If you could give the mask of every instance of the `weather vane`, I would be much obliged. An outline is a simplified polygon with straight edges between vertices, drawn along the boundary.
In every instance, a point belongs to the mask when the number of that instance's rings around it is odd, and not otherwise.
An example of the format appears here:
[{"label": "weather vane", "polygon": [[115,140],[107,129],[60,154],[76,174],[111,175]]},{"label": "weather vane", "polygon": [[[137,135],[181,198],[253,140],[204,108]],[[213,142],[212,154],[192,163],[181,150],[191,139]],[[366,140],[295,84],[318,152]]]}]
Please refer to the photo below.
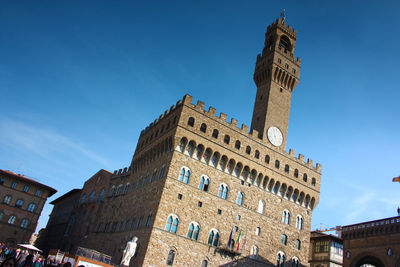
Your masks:
[{"label": "weather vane", "polygon": [[283,9],[280,15],[280,16],[283,22],[285,19],[285,9]]}]

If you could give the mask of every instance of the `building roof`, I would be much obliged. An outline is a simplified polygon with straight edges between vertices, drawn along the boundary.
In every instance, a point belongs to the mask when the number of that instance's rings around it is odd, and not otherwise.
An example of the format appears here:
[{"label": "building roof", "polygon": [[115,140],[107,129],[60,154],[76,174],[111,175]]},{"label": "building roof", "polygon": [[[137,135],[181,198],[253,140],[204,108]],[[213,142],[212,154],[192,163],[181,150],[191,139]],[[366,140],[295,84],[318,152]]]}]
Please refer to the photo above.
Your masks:
[{"label": "building roof", "polygon": [[73,189],[63,195],[59,197],[51,202],[49,203],[54,205],[61,201],[75,194],[80,194],[82,190],[83,189]]},{"label": "building roof", "polygon": [[315,231],[311,231],[311,239],[325,238],[334,239],[341,242],[341,243],[343,242],[341,237],[335,235],[329,234],[327,234],[323,232],[317,230]]},{"label": "building roof", "polygon": [[49,197],[55,194],[58,191],[53,188],[49,186],[45,185],[34,180],[23,175],[14,173],[8,170],[4,170],[0,169],[0,174],[3,174],[18,179],[22,181],[42,187],[50,191],[49,192],[48,198]]}]

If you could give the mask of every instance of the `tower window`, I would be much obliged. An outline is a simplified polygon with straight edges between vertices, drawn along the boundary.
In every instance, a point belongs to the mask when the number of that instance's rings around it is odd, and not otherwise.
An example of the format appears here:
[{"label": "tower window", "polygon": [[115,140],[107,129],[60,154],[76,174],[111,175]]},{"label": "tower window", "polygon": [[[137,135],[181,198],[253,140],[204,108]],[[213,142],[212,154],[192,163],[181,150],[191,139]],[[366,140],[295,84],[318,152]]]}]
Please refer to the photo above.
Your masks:
[{"label": "tower window", "polygon": [[214,129],[212,135],[213,138],[218,138],[218,133],[219,133],[217,129]]},{"label": "tower window", "polygon": [[260,153],[257,149],[255,152],[255,158],[259,159],[260,155]]},{"label": "tower window", "polygon": [[188,126],[189,126],[193,127],[194,125],[194,121],[195,121],[193,117],[190,117],[188,120]]},{"label": "tower window", "polygon": [[308,178],[307,174],[305,172],[303,175],[303,181],[306,182],[307,182]]},{"label": "tower window", "polygon": [[265,157],[265,163],[269,164],[270,162],[270,157],[271,156],[267,155]]},{"label": "tower window", "polygon": [[238,149],[240,149],[241,145],[240,141],[238,139],[235,144],[235,148]]},{"label": "tower window", "polygon": [[296,69],[293,68],[292,71],[295,75],[296,72]]},{"label": "tower window", "polygon": [[286,164],[285,167],[285,172],[288,173],[289,173],[289,165]]},{"label": "tower window", "polygon": [[283,92],[283,88],[281,86],[280,91],[281,92]]},{"label": "tower window", "polygon": [[286,69],[289,69],[289,64],[286,63],[285,66]]},{"label": "tower window", "polygon": [[249,154],[251,153],[251,148],[252,147],[248,146],[246,148],[246,153]]},{"label": "tower window", "polygon": [[278,170],[280,166],[280,164],[279,160],[276,160],[275,162],[275,166]]},{"label": "tower window", "polygon": [[205,133],[207,128],[207,125],[204,123],[202,123],[200,129],[201,132]]},{"label": "tower window", "polygon": [[316,186],[316,179],[314,178],[312,178],[312,186]]},{"label": "tower window", "polygon": [[297,179],[299,175],[299,173],[298,169],[295,169],[294,171],[294,175]]},{"label": "tower window", "polygon": [[282,61],[279,57],[278,59],[278,63],[282,63]]},{"label": "tower window", "polygon": [[231,143],[230,142],[230,136],[229,135],[225,135],[224,139],[224,143],[227,144]]}]

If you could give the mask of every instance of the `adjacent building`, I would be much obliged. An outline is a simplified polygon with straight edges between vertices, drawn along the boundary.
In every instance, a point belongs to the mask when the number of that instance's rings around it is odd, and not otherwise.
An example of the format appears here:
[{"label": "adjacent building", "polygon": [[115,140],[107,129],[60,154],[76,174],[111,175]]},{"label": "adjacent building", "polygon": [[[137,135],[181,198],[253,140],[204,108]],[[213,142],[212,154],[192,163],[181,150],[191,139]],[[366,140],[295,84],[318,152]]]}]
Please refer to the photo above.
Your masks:
[{"label": "adjacent building", "polygon": [[286,146],[292,93],[299,80],[301,60],[294,55],[296,32],[282,17],[268,27],[262,52],[257,56],[254,77],[257,88],[251,126],[241,125],[233,117],[228,123],[226,114],[222,113],[218,115],[212,106],[207,111],[203,102],[192,103],[192,96],[186,95],[141,132],[130,166],[110,174],[106,172],[89,179],[82,190],[79,203],[74,210],[75,218],[69,235],[75,240],[69,252],[73,253],[77,246],[84,246],[112,256],[114,264],[119,264],[127,241],[134,236],[139,237],[137,253],[131,260],[130,266],[304,266],[308,264],[312,213],[319,200],[321,176],[321,166],[290,149],[287,153]]},{"label": "adjacent building", "polygon": [[343,266],[348,267],[370,266],[381,267],[393,266],[394,267],[400,267],[400,216],[388,218],[349,225],[342,227],[342,235],[344,247],[344,257]]},{"label": "adjacent building", "polygon": [[323,232],[318,231],[311,232],[310,246],[309,267],[339,267],[343,266],[343,240],[338,236],[327,234]]},{"label": "adjacent building", "polygon": [[3,242],[12,247],[19,243],[29,243],[30,239],[36,228],[37,223],[47,198],[58,192],[55,189],[19,174],[16,174],[10,171],[4,170],[0,170],[0,241]]}]

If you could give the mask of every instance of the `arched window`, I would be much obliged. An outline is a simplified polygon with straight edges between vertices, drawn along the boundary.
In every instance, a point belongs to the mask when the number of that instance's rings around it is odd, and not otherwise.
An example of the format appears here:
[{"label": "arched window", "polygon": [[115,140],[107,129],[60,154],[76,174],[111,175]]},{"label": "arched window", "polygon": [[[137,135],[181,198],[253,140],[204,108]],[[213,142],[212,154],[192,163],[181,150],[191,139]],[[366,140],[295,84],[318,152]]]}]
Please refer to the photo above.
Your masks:
[{"label": "arched window", "polygon": [[20,226],[22,228],[27,228],[29,223],[29,220],[27,219],[23,219]]},{"label": "arched window", "polygon": [[214,129],[212,135],[213,138],[218,138],[218,135],[219,133],[217,129]]},{"label": "arched window", "polygon": [[198,238],[200,230],[199,224],[197,222],[194,222],[190,223],[188,231],[187,237],[195,240],[198,240]]},{"label": "arched window", "polygon": [[158,178],[161,179],[163,178],[165,170],[165,166],[162,166],[160,171],[159,174]]},{"label": "arched window", "polygon": [[219,188],[218,195],[220,198],[227,199],[228,193],[229,190],[227,185],[225,184],[221,184]]},{"label": "arched window", "polygon": [[276,160],[275,162],[275,166],[278,170],[280,166],[280,164],[279,160]]},{"label": "arched window", "polygon": [[219,158],[219,153],[217,152],[215,153],[214,153],[211,159],[211,162],[214,167],[217,167],[217,165]]},{"label": "arched window", "polygon": [[199,187],[200,190],[208,192],[209,186],[209,179],[208,177],[203,175],[201,178],[200,182]]},{"label": "arched window", "polygon": [[191,174],[190,169],[186,167],[182,167],[182,168],[179,175],[179,181],[183,182],[187,184],[189,183],[190,176]]},{"label": "arched window", "polygon": [[219,244],[219,237],[220,239],[219,231],[215,229],[212,229],[209,234],[208,243],[208,245],[217,247]]},{"label": "arched window", "polygon": [[298,239],[296,239],[295,242],[295,248],[299,250],[300,250],[301,246],[301,241]]},{"label": "arched window", "polygon": [[79,202],[80,204],[84,203],[86,196],[85,192],[81,197],[80,201]]},{"label": "arched window", "polygon": [[195,119],[192,117],[191,116],[188,120],[188,126],[189,126],[193,127],[194,125]]},{"label": "arched window", "polygon": [[307,174],[305,172],[303,175],[303,181],[306,182],[307,182],[308,178]]},{"label": "arched window", "polygon": [[264,209],[265,205],[264,201],[260,200],[259,201],[257,211],[258,213],[262,214],[264,213]]},{"label": "arched window", "polygon": [[167,261],[167,265],[173,265],[174,259],[176,252],[174,250],[170,250],[168,254]]},{"label": "arched window", "polygon": [[289,173],[289,166],[287,163],[285,166],[285,173]]},{"label": "arched window", "polygon": [[282,234],[281,237],[281,244],[286,245],[287,245],[287,236],[284,234]]},{"label": "arched window", "polygon": [[35,208],[36,205],[34,203],[30,203],[28,206],[27,211],[32,212],[34,212]]},{"label": "arched window", "polygon": [[230,136],[229,135],[225,135],[224,139],[224,143],[227,144],[231,143],[230,142]]},{"label": "arched window", "polygon": [[248,146],[246,148],[246,153],[249,154],[251,153],[251,148],[252,147]]},{"label": "arched window", "polygon": [[7,223],[10,224],[14,224],[16,219],[16,216],[12,215],[11,215],[8,220]]},{"label": "arched window", "polygon": [[202,267],[207,267],[208,265],[208,261],[207,260],[203,260],[201,266]]},{"label": "arched window", "polygon": [[[292,262],[291,267],[300,267],[300,262],[298,258],[297,257],[293,257],[292,260]],[[320,266],[319,264],[317,267]]]},{"label": "arched window", "polygon": [[204,123],[202,123],[200,129],[201,132],[205,133],[207,128],[207,125]]},{"label": "arched window", "polygon": [[250,258],[253,258],[254,259],[258,257],[258,252],[259,254],[258,250],[259,251],[257,246],[255,245],[254,244],[251,248],[250,253]]},{"label": "arched window", "polygon": [[154,181],[156,176],[157,171],[156,168],[153,172],[153,173],[150,179],[150,182],[153,182]]},{"label": "arched window", "polygon": [[286,35],[282,35],[280,38],[279,45],[279,47],[281,47],[285,49],[286,50],[291,51],[291,44],[290,40]]},{"label": "arched window", "polygon": [[254,233],[258,236],[260,236],[261,228],[259,227],[256,228],[256,233]]},{"label": "arched window", "polygon": [[236,200],[236,204],[241,205],[243,205],[243,193],[242,192],[238,192],[237,199]]},{"label": "arched window", "polygon": [[117,191],[116,192],[116,196],[119,196],[121,194],[123,186],[121,183],[118,187]]},{"label": "arched window", "polygon": [[15,207],[21,208],[24,202],[22,199],[18,199],[15,204]]},{"label": "arched window", "polygon": [[277,262],[276,266],[279,267],[283,267],[285,266],[286,258],[285,254],[284,253],[280,251],[281,252],[278,252],[277,258]]},{"label": "arched window", "polygon": [[104,195],[105,189],[104,191],[104,187],[100,192],[99,196],[98,197],[97,201],[101,201]]},{"label": "arched window", "polygon": [[179,220],[177,216],[173,214],[168,217],[166,225],[165,230],[170,232],[175,233],[177,232],[178,224],[179,224]]},{"label": "arched window", "polygon": [[191,158],[192,156],[195,148],[195,144],[194,141],[190,141],[188,145],[187,144],[186,152]]},{"label": "arched window", "polygon": [[296,220],[296,228],[300,230],[304,229],[304,221],[302,216],[301,215],[297,215]]},{"label": "arched window", "polygon": [[265,163],[269,164],[270,162],[270,157],[271,156],[267,155],[265,157]]},{"label": "arched window", "polygon": [[3,202],[5,204],[10,204],[12,197],[7,195],[7,196],[4,197]]},{"label": "arched window", "polygon": [[294,172],[294,177],[298,178],[299,174],[299,173],[298,169],[295,169]]},{"label": "arched window", "polygon": [[289,225],[290,223],[290,218],[291,216],[289,211],[285,209],[282,214],[282,223],[287,224]]},{"label": "arched window", "polygon": [[128,191],[130,186],[130,183],[127,183],[125,186],[123,193],[123,194],[127,194]]},{"label": "arched window", "polygon": [[180,141],[179,146],[179,151],[183,153],[187,142],[187,139],[186,138],[182,138]]},{"label": "arched window", "polygon": [[95,195],[95,191],[92,191],[90,195],[89,196],[88,202],[91,203],[89,202],[93,202]]},{"label": "arched window", "polygon": [[238,139],[235,143],[235,147],[236,149],[240,149],[241,145],[241,143]]},{"label": "arched window", "polygon": [[260,153],[257,149],[255,152],[255,158],[259,159],[260,155]]},{"label": "arched window", "polygon": [[312,178],[312,184],[311,182],[312,186],[316,186],[316,179],[314,178]]}]

